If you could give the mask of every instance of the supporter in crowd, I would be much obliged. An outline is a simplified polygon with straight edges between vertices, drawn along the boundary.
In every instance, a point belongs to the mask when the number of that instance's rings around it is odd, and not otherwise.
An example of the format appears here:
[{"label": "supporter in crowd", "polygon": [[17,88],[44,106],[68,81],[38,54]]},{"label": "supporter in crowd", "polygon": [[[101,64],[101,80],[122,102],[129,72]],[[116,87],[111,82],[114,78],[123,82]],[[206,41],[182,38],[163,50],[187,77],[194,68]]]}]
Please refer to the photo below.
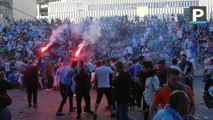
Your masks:
[{"label": "supporter in crowd", "polygon": [[130,118],[128,116],[128,108],[130,100],[130,92],[131,82],[131,78],[129,74],[130,73],[128,73],[124,71],[124,67],[122,62],[118,61],[117,63],[116,61],[115,68],[116,72],[118,72],[118,74],[113,81],[113,86],[116,88],[114,89],[115,95],[114,93],[115,97],[115,101],[117,101],[116,115],[116,119],[119,120],[130,120]]},{"label": "supporter in crowd", "polygon": [[70,106],[69,108],[70,110],[68,111],[73,112],[74,108],[73,103],[73,92],[71,88],[71,87],[73,83],[72,79],[74,79],[72,78],[76,75],[76,71],[75,70],[77,66],[77,61],[73,61],[70,65],[71,66],[68,66],[66,70],[63,78],[61,82],[61,87],[63,94],[62,92],[63,97],[61,101],[60,105],[56,114],[58,116],[62,116],[66,114],[62,113],[62,110],[65,103],[66,103],[67,97],[69,97],[69,102]]},{"label": "supporter in crowd", "polygon": [[166,106],[170,93],[176,90],[181,90],[185,92],[189,96],[190,100],[190,107],[188,117],[192,118],[195,111],[195,102],[194,97],[192,91],[188,85],[184,85],[181,81],[180,78],[180,74],[178,70],[174,69],[170,69],[168,72],[168,84],[160,89],[154,97],[149,109],[149,116],[151,120],[153,117],[153,115],[157,108],[164,108]]},{"label": "supporter in crowd", "polygon": [[184,79],[184,81],[183,81],[186,85],[190,86],[190,87],[193,92],[193,85],[191,76],[194,71],[193,66],[191,62],[187,61],[187,57],[184,53],[182,56],[181,54],[181,63],[180,61],[179,65],[181,69],[184,73],[184,77],[183,75]]},{"label": "supporter in crowd", "polygon": [[162,61],[161,59],[158,63],[157,61],[157,75],[159,79],[160,83],[160,86],[162,86],[167,83],[167,74],[169,67],[166,66],[166,62],[164,58]]},{"label": "supporter in crowd", "polygon": [[182,120],[182,116],[187,115],[189,113],[190,101],[189,97],[188,97],[187,93],[183,92],[185,91],[178,90],[173,91],[169,96],[168,101],[168,106],[164,109],[159,110],[154,117],[153,120]]},{"label": "supporter in crowd", "polygon": [[159,90],[160,86],[160,82],[155,72],[153,63],[150,61],[144,61],[142,64],[142,68],[144,72],[145,77],[146,75],[145,84],[145,89],[143,95],[143,102],[144,116],[144,120],[148,120],[149,110],[149,106],[150,106],[154,96],[157,91]]},{"label": "supporter in crowd", "polygon": [[9,95],[8,97],[7,90],[9,90],[13,88],[13,84],[5,79],[6,77],[3,71],[2,73],[1,71],[0,76],[0,120],[12,120],[11,114],[9,109],[6,107],[8,106],[12,103],[12,99],[11,99]]},{"label": "supporter in crowd", "polygon": [[[94,119],[97,119],[97,111],[100,103],[103,96],[103,94],[105,94],[107,99],[108,105],[109,106],[111,107],[112,104],[111,99],[111,95],[110,82],[109,78],[110,74],[113,74],[113,72],[110,67],[107,67],[107,61],[106,59],[102,61],[102,65],[100,67],[96,68],[95,73],[95,77],[97,78],[95,78],[97,82],[97,97],[95,105],[94,115]],[[116,116],[113,114],[115,113],[111,113],[112,118],[113,117]],[[110,111],[112,112],[112,110]]]},{"label": "supporter in crowd", "polygon": [[210,62],[209,67],[206,74],[205,75],[207,78],[207,80],[205,84],[204,91],[207,92],[211,85],[212,87],[213,85],[213,59],[210,59]]},{"label": "supporter in crowd", "polygon": [[46,59],[46,63],[45,66],[46,64],[45,71],[45,76],[47,80],[47,87],[46,91],[50,91],[53,86],[53,77],[54,69],[52,65],[51,66],[51,62],[50,64],[48,59]]},{"label": "supporter in crowd", "polygon": [[31,63],[29,67],[25,70],[23,77],[24,84],[26,85],[27,90],[28,106],[31,107],[32,105],[31,103],[32,99],[32,95],[33,97],[33,104],[34,106],[32,107],[36,108],[37,106],[37,98],[38,82],[39,77],[38,74],[39,68],[41,64],[41,58],[40,58],[38,63],[35,67],[31,61]]},{"label": "supporter in crowd", "polygon": [[[161,68],[166,68],[170,65],[169,61],[173,62],[171,68],[178,68],[177,61],[173,61],[171,60],[174,58],[178,58],[181,54],[180,68],[183,73],[182,77],[184,77],[185,83],[193,89],[191,75],[193,74],[195,67],[194,65],[198,63],[203,63],[205,54],[213,55],[212,34],[213,22],[212,20],[205,24],[190,24],[184,21],[184,15],[178,15],[178,21],[173,20],[175,15],[171,15],[172,19],[165,20],[155,16],[145,16],[143,21],[139,20],[137,16],[132,22],[125,16],[101,17],[100,19],[86,18],[81,21],[81,23],[77,24],[68,20],[63,21],[59,19],[53,20],[49,24],[47,19],[19,20],[13,20],[9,21],[10,25],[2,28],[0,28],[0,54],[2,58],[0,62],[0,69],[6,73],[6,77],[9,78],[10,74],[13,70],[12,68],[16,68],[19,71],[24,71],[32,66],[37,64],[35,57],[40,54],[41,48],[45,46],[53,36],[56,36],[52,46],[44,52],[43,60],[40,68],[39,69],[41,81],[48,80],[47,89],[49,91],[53,84],[53,76],[59,62],[63,63],[65,66],[69,64],[70,59],[78,59],[82,58],[88,62],[87,66],[91,72],[95,70],[92,64],[104,58],[111,59],[112,63],[110,67],[103,61],[104,65],[101,65],[99,61],[96,67],[97,89],[97,99],[94,112],[94,118],[97,119],[97,110],[103,94],[106,94],[108,102],[108,106],[111,106],[113,102],[113,95],[110,88],[111,86],[109,74],[113,73],[111,69],[115,69],[114,60],[122,61],[125,70],[131,61],[139,58],[138,62],[135,66],[133,71],[133,65],[130,70],[132,78],[136,80],[134,85],[138,110],[142,110],[141,104],[143,92],[144,91],[147,79],[142,68],[142,63],[146,59],[158,64],[159,69],[157,71],[159,79],[163,83],[167,83],[166,70]],[[64,103],[69,95],[72,101],[72,91],[70,89],[71,83],[71,79],[76,73],[73,67],[71,73],[66,73],[70,67],[68,66],[57,70],[56,74],[61,81],[60,90],[61,88],[62,100],[57,115],[63,115],[62,110]],[[74,55],[79,44],[82,43],[85,34],[88,33],[90,26],[96,24],[100,27],[101,37],[93,44],[86,45],[82,50],[79,56]],[[58,36],[54,34],[55,29],[58,33],[58,28],[67,23],[69,27],[61,31]],[[34,85],[33,90],[28,88],[29,84],[26,89],[31,92],[38,89]],[[29,60],[33,63],[29,66],[26,64]],[[73,106],[71,103],[70,108],[73,112]],[[160,63],[158,60],[162,60],[166,60]],[[112,111],[112,117],[116,114]],[[23,83],[19,79],[18,83]],[[147,96],[151,98],[152,94]],[[148,106],[151,100],[148,100]],[[77,32],[75,28],[79,29]],[[167,77],[170,79],[171,75]]]},{"label": "supporter in crowd", "polygon": [[142,111],[141,104],[142,100],[143,92],[145,88],[145,81],[143,77],[143,75],[142,64],[145,60],[144,56],[139,56],[138,61],[138,62],[135,66],[136,81],[135,79],[136,83],[135,81],[136,96],[137,107],[139,111]]},{"label": "supporter in crowd", "polygon": [[79,65],[77,69],[77,73],[74,79],[75,79],[76,83],[76,93],[77,109],[77,115],[76,119],[80,119],[81,117],[82,108],[81,106],[82,98],[84,98],[85,102],[85,108],[84,112],[86,112],[92,114],[94,113],[91,111],[90,102],[90,92],[89,94],[91,86],[90,82],[91,78],[91,74],[88,68],[85,67],[84,62],[85,61],[81,61],[80,60]]}]

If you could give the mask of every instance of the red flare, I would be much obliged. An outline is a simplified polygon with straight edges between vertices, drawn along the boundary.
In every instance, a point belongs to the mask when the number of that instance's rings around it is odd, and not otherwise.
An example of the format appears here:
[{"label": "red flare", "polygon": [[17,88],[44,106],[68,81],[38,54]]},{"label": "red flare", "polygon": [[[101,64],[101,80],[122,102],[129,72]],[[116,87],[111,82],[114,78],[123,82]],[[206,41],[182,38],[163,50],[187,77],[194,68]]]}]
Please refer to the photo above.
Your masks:
[{"label": "red flare", "polygon": [[84,46],[83,42],[82,44],[80,44],[78,49],[76,53],[75,54],[76,57],[79,55]]},{"label": "red flare", "polygon": [[44,47],[41,49],[42,53],[46,50],[48,49],[48,47]]}]

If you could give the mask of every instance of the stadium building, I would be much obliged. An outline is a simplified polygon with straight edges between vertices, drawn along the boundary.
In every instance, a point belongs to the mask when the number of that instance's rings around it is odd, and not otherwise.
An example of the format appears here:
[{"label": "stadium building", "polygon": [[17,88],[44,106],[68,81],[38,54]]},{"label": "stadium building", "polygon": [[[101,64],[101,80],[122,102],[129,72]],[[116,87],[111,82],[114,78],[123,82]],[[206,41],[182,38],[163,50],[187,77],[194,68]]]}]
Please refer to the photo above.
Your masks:
[{"label": "stadium building", "polygon": [[36,16],[36,9],[37,1],[35,0],[0,0],[0,19],[4,18],[13,19],[32,19],[36,18],[37,14]]},{"label": "stadium building", "polygon": [[189,8],[189,6],[206,6],[207,8],[207,19],[209,19],[211,14],[213,10],[213,1],[211,0],[50,0],[48,4],[48,18],[50,19],[59,18],[64,19],[69,18],[75,21],[78,21],[86,17],[91,17],[98,18],[102,16],[120,16],[124,15],[133,16],[137,15],[141,16],[148,15],[155,15],[159,16],[175,14],[183,14],[184,12],[184,8]]},{"label": "stadium building", "polygon": [[13,13],[11,12],[13,12],[12,7],[13,9],[13,1],[11,0],[0,0],[0,19],[3,18],[7,18],[5,17],[12,18]]}]

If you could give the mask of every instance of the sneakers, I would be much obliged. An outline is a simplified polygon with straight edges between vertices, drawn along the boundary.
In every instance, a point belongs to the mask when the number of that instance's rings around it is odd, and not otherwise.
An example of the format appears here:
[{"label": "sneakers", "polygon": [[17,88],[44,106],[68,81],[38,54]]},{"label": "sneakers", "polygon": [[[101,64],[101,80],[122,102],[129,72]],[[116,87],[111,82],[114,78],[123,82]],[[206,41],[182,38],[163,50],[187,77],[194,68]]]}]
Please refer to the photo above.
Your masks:
[{"label": "sneakers", "polygon": [[79,120],[77,119],[81,119],[81,115],[77,115],[76,119]]},{"label": "sneakers", "polygon": [[64,116],[65,114],[61,112],[57,112],[56,115],[59,116]]},{"label": "sneakers", "polygon": [[94,113],[93,120],[96,120],[97,119],[97,115],[95,114]]}]

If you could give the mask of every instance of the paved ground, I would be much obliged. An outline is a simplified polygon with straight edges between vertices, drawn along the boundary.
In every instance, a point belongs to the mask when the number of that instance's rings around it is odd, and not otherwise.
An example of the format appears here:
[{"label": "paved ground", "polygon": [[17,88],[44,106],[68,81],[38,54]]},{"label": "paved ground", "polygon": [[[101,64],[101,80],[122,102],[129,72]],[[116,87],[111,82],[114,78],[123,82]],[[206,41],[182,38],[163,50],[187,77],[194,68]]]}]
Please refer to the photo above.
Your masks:
[{"label": "paved ground", "polygon": [[[11,111],[13,120],[71,120],[75,120],[76,114],[76,112],[71,113],[69,112],[68,103],[64,106],[63,112],[66,113],[66,116],[59,117],[55,116],[55,112],[56,112],[60,102],[60,95],[58,91],[55,91],[47,92],[43,90],[39,90],[38,95],[38,109],[28,108],[27,104],[26,93],[22,91],[16,89],[14,90],[9,91],[9,95],[11,96],[13,100],[13,104],[9,107]],[[196,112],[195,116],[200,120],[213,120],[213,109],[211,110],[207,109],[204,105],[202,99],[202,95],[204,83],[200,82],[202,81],[202,77],[196,77],[194,81],[194,91],[196,99]],[[111,120],[109,112],[103,111],[103,108],[107,105],[105,96],[102,100],[102,102],[98,112],[98,119],[101,120]],[[142,113],[135,110],[135,112],[130,112],[130,117],[134,120],[140,120],[144,119]],[[95,91],[91,91],[92,101],[91,99],[92,110],[94,109],[94,105],[96,98],[96,93]],[[82,120],[91,120],[92,116],[85,113],[83,113],[82,116]]]}]

